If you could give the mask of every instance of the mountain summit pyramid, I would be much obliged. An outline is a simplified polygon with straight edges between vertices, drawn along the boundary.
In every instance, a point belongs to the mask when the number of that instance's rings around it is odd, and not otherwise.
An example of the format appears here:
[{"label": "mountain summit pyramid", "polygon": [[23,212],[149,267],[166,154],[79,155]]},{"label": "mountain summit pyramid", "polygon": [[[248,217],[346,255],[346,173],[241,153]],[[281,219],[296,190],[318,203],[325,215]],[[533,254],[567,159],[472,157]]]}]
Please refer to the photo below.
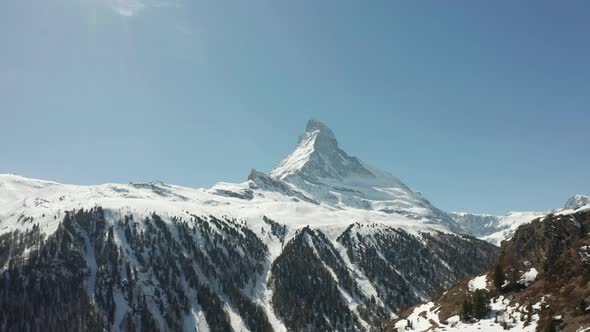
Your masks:
[{"label": "mountain summit pyramid", "polygon": [[374,179],[376,176],[362,164],[360,160],[347,154],[339,148],[337,140],[332,130],[322,123],[315,120],[310,120],[307,124],[305,133],[300,136],[298,145],[294,151],[271,172],[271,176],[283,180],[296,175],[304,176],[307,180],[316,182],[319,178],[328,178],[336,180],[342,180],[346,178],[355,177],[370,179]]},{"label": "mountain summit pyramid", "polygon": [[307,124],[305,132],[300,136],[297,146],[293,152],[271,171],[271,177],[277,180],[285,181],[305,192],[314,200],[336,207],[374,210],[392,214],[394,213],[429,223],[441,224],[457,232],[460,228],[449,215],[433,206],[430,202],[406,185],[402,181],[388,173],[377,169],[355,157],[349,155],[339,147],[336,137],[330,128],[318,121],[312,119]]}]

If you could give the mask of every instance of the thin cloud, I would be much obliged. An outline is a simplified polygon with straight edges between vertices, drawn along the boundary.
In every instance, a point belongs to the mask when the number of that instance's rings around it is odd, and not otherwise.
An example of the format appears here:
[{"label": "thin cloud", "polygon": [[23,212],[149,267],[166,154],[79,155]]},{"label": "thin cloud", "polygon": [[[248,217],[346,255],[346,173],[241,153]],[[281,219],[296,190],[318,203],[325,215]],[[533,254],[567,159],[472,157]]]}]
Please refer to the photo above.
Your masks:
[{"label": "thin cloud", "polygon": [[154,8],[173,7],[178,8],[182,7],[180,0],[107,0],[110,7],[118,14],[122,16],[130,17],[135,16],[139,14],[143,11],[150,8]]},{"label": "thin cloud", "polygon": [[109,0],[109,5],[114,11],[120,15],[129,17],[137,15],[140,11],[144,9],[145,7],[143,0]]},{"label": "thin cloud", "polygon": [[175,27],[177,31],[183,34],[188,36],[192,36],[194,33],[193,29],[189,24],[185,23],[177,23]]}]

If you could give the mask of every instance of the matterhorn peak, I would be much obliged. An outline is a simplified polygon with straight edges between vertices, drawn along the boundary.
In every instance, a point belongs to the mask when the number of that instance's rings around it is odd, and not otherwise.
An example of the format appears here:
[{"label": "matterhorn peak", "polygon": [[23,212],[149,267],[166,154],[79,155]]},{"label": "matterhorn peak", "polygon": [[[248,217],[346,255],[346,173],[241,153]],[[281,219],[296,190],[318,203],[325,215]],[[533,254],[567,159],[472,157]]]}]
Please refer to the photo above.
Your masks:
[{"label": "matterhorn peak", "polygon": [[308,134],[312,134],[324,137],[324,138],[333,140],[336,145],[337,145],[336,137],[331,129],[323,123],[319,121],[312,118],[307,122],[306,129],[306,133],[303,135]]},{"label": "matterhorn peak", "polygon": [[[339,150],[337,139],[333,132],[328,126],[321,122],[312,118],[307,123],[305,132],[299,136],[298,146],[292,155],[299,157],[306,157],[311,153],[321,151]],[[300,152],[296,154],[295,152]]]},{"label": "matterhorn peak", "polygon": [[382,212],[400,214],[413,219],[422,219],[441,224],[455,230],[459,228],[450,216],[432,206],[425,198],[411,189],[397,178],[389,174],[371,166],[357,158],[349,155],[339,147],[335,136],[331,129],[321,122],[311,118],[307,123],[305,132],[300,136],[297,146],[293,152],[272,170],[270,177],[264,179],[251,176],[251,179],[256,178],[256,183],[273,183],[272,187],[288,184],[288,186],[296,188],[315,201],[342,208],[350,207],[369,210],[378,210]]},{"label": "matterhorn peak", "polygon": [[348,176],[354,173],[358,175],[369,177],[373,176],[370,171],[365,168],[357,158],[349,156],[339,148],[338,143],[334,134],[331,129],[321,122],[311,118],[307,123],[305,132],[299,137],[299,141],[295,150],[277,166],[272,171],[271,176],[280,179],[285,179],[297,175],[302,176],[313,182],[319,178],[327,178],[340,179]]}]

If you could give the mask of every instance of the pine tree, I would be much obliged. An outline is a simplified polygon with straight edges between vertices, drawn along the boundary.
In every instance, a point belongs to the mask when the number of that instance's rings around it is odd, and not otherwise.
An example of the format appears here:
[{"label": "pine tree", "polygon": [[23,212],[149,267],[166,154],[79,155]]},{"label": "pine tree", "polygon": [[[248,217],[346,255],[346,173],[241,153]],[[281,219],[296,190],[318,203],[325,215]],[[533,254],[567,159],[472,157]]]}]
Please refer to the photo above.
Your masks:
[{"label": "pine tree", "polygon": [[588,306],[583,297],[580,301],[578,308],[579,312],[584,313],[588,312],[587,311]]},{"label": "pine tree", "polygon": [[477,289],[473,297],[473,316],[477,319],[483,319],[488,312],[490,308],[489,304],[488,291],[481,289]]},{"label": "pine tree", "polygon": [[462,306],[462,310],[461,315],[462,319],[466,321],[471,319],[472,317],[473,319],[473,305],[470,297],[468,296],[464,301]]},{"label": "pine tree", "polygon": [[532,319],[533,312],[533,308],[531,303],[528,303],[527,308],[527,313],[525,326],[529,325],[531,323]]},{"label": "pine tree", "polygon": [[501,289],[505,282],[505,276],[503,271],[500,265],[499,264],[495,266],[494,271],[493,280],[494,278],[494,287],[497,289]]},{"label": "pine tree", "polygon": [[559,330],[558,326],[558,322],[557,321],[552,319],[548,324],[546,328],[546,332],[558,332]]}]

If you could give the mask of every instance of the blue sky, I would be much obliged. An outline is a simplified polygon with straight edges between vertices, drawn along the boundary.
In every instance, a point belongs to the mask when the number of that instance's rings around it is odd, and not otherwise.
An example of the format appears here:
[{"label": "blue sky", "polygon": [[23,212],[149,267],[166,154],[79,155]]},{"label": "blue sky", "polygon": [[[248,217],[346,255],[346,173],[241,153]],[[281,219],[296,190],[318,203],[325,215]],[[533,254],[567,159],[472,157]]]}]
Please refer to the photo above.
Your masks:
[{"label": "blue sky", "polygon": [[586,1],[454,1],[315,1],[65,0],[3,0],[0,6],[0,171],[63,182],[88,184],[156,180],[196,187],[208,187],[218,181],[244,182],[251,168],[268,171],[291,151],[310,116],[331,126],[345,151],[397,176],[442,209],[503,214],[506,210],[538,210],[561,206],[570,193],[590,194],[589,157],[590,130],[590,42],[590,4]]}]

